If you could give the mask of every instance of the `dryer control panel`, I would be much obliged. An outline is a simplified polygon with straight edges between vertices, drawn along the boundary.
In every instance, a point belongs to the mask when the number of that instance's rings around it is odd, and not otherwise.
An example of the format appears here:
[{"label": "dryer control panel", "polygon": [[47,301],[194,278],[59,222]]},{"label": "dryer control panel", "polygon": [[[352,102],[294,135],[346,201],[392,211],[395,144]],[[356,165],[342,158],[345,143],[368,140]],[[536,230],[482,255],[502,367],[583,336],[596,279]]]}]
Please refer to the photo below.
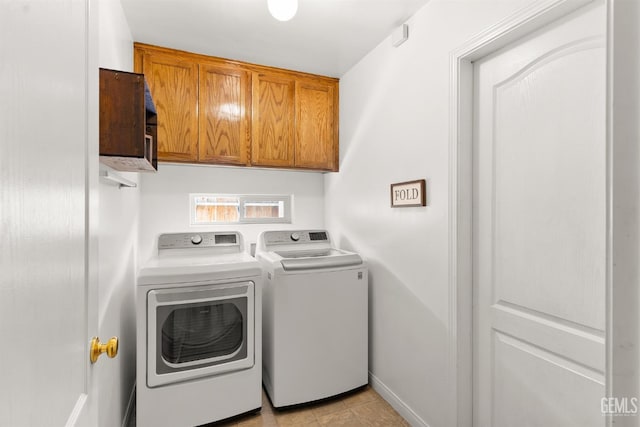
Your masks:
[{"label": "dryer control panel", "polygon": [[183,249],[197,247],[203,247],[208,248],[222,246],[240,246],[240,240],[238,234],[234,232],[230,233],[212,232],[206,232],[202,233],[173,233],[160,235],[158,241],[158,250],[173,249]]}]

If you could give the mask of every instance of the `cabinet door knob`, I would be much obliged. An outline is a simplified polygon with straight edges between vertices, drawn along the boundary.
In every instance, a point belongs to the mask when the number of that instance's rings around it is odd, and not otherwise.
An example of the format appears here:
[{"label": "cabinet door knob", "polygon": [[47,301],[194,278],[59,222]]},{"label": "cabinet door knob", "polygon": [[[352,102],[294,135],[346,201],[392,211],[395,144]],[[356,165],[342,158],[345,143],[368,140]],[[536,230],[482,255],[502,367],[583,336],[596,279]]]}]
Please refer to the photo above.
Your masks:
[{"label": "cabinet door knob", "polygon": [[101,354],[106,353],[109,358],[113,358],[117,355],[118,349],[118,337],[113,337],[103,344],[98,337],[94,337],[91,341],[90,352],[90,360],[92,364],[96,362]]}]

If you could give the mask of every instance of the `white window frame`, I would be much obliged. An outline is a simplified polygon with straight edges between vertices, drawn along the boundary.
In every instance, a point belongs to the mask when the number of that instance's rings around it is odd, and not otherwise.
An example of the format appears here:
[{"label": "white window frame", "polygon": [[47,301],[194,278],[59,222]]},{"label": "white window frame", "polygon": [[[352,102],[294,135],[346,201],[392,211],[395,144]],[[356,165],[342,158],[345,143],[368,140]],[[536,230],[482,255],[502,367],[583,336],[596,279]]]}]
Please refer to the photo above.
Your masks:
[{"label": "white window frame", "polygon": [[[254,195],[230,194],[208,193],[191,193],[189,196],[189,222],[191,226],[204,226],[234,224],[254,224],[277,223],[291,223],[292,213],[292,195]],[[239,204],[239,218],[237,222],[233,221],[196,222],[196,207],[195,200],[199,197],[226,197],[230,198],[234,197],[238,198]],[[283,202],[283,208],[284,212],[283,217],[275,218],[244,218],[245,204],[259,202],[269,202]]]}]

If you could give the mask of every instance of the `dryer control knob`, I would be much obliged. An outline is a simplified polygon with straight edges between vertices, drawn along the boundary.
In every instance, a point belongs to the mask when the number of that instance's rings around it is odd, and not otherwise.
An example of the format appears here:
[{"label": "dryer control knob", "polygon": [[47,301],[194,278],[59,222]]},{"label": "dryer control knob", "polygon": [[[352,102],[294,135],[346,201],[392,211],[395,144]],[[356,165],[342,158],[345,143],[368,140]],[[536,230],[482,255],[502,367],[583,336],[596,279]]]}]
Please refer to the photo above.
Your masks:
[{"label": "dryer control knob", "polygon": [[300,238],[300,234],[295,232],[291,234],[290,238],[294,241],[298,241]]},{"label": "dryer control knob", "polygon": [[201,236],[199,235],[195,235],[191,237],[191,242],[196,245],[199,245],[202,241],[203,240]]}]

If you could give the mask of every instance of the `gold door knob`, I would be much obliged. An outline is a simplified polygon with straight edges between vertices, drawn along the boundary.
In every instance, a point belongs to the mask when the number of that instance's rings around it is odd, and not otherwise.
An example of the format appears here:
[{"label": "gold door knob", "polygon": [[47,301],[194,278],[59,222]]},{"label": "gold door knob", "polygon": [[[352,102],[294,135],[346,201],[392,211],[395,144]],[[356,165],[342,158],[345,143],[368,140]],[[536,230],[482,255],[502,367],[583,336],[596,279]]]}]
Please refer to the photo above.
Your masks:
[{"label": "gold door knob", "polygon": [[103,353],[107,353],[108,358],[113,358],[117,355],[118,349],[118,337],[112,337],[106,344],[101,343],[98,337],[94,337],[91,341],[90,354],[90,359],[91,363],[95,363],[99,357]]}]

